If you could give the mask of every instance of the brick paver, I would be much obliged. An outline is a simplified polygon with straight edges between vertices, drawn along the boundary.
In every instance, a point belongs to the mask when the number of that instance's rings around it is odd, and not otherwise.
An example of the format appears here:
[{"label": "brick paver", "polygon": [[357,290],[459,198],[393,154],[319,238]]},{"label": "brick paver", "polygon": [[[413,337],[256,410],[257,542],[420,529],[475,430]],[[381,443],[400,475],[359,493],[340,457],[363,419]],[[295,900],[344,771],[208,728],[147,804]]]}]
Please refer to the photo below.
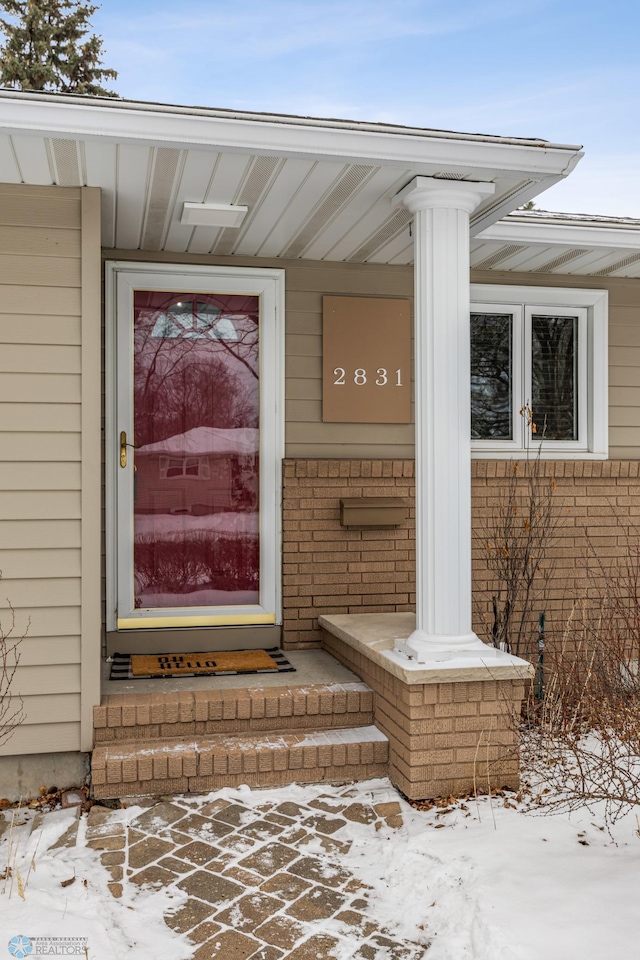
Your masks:
[{"label": "brick paver", "polygon": [[194,960],[328,960],[348,956],[364,960],[423,960],[429,945],[405,942],[380,924],[366,884],[352,875],[345,855],[350,849],[354,828],[376,835],[379,830],[403,826],[399,802],[365,803],[346,785],[339,797],[310,794],[308,804],[293,801],[267,802],[251,807],[219,797],[199,800],[191,795],[153,803],[124,827],[120,814],[95,805],[88,814],[87,841],[101,852],[101,860],[111,874],[110,890],[116,898],[131,884],[173,889],[187,900],[164,915],[167,925],[188,937],[195,949]]}]

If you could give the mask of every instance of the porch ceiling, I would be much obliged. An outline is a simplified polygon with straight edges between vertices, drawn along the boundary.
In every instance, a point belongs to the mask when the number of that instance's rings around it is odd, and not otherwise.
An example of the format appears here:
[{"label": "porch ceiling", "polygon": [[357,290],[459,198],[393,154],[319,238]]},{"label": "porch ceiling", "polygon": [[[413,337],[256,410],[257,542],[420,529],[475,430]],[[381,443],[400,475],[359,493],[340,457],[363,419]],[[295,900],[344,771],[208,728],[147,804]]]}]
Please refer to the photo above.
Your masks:
[{"label": "porch ceiling", "polygon": [[[489,227],[506,214],[567,175],[582,156],[578,147],[551,144],[545,141],[480,136],[382,125],[134,103],[125,101],[6,91],[0,91],[0,182],[102,187],[103,245],[108,248],[277,258],[408,264],[413,258],[409,211],[391,206],[392,197],[417,175],[496,182],[496,192],[473,216],[472,234]],[[185,226],[180,221],[184,201],[245,204],[250,210],[239,229]]]},{"label": "porch ceiling", "polygon": [[471,242],[471,266],[477,270],[485,270],[574,276],[640,278],[640,220],[536,211],[526,212],[518,211],[478,234]]}]

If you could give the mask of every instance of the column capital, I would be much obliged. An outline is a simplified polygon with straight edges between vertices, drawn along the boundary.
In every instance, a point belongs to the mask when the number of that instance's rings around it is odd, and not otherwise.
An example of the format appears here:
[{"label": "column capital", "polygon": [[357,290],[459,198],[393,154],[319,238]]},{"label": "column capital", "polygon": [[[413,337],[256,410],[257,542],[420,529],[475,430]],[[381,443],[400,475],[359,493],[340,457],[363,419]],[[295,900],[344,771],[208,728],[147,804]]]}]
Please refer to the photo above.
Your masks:
[{"label": "column capital", "polygon": [[463,181],[417,176],[393,198],[394,205],[404,205],[412,214],[425,209],[444,208],[463,210],[470,214],[478,207],[482,200],[495,192],[495,184],[491,182],[481,182]]}]

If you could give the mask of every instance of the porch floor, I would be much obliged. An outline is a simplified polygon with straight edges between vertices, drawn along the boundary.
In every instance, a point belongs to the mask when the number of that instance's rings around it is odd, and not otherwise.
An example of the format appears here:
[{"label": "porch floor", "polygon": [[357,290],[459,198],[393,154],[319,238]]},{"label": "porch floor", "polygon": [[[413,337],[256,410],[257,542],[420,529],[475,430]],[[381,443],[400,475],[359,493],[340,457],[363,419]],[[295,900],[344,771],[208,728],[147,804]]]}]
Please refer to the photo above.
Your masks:
[{"label": "porch floor", "polygon": [[295,672],[281,673],[239,674],[223,676],[215,676],[126,680],[109,680],[111,663],[104,661],[102,667],[102,694],[107,695],[131,693],[165,693],[191,690],[268,688],[323,684],[357,682],[360,678],[325,651],[318,649],[285,651],[286,657],[295,668]]}]

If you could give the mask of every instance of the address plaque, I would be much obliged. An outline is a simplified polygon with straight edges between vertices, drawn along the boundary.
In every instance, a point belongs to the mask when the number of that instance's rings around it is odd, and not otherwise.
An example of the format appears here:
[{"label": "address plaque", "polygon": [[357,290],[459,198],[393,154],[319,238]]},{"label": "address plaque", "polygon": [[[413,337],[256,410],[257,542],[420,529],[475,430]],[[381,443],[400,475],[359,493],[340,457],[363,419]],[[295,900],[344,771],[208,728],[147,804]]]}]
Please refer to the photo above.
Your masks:
[{"label": "address plaque", "polygon": [[323,421],[358,423],[411,423],[411,335],[410,302],[406,299],[328,296],[323,296]]}]

